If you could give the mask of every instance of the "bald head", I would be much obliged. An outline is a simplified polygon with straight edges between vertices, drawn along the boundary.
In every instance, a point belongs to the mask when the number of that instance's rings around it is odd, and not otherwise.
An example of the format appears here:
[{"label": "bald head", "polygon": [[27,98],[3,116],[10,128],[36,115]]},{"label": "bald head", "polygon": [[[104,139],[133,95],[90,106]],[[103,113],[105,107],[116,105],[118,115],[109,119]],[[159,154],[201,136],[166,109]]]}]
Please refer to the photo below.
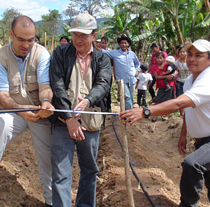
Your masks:
[{"label": "bald head", "polygon": [[34,25],[35,28],[35,26],[34,22],[30,17],[23,15],[21,15],[17,17],[13,20],[11,27],[11,30],[15,30],[14,29],[17,24],[19,24],[24,28],[26,28],[32,25]]}]

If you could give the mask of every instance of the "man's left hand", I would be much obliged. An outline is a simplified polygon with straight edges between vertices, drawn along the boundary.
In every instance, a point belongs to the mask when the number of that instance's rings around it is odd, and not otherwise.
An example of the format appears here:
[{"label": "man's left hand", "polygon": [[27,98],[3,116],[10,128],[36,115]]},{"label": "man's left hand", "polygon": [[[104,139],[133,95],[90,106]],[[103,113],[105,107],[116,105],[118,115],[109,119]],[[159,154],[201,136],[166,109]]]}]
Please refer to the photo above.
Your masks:
[{"label": "man's left hand", "polygon": [[38,113],[38,115],[42,118],[47,118],[53,114],[54,112],[55,111],[43,110],[46,109],[55,109],[53,105],[49,102],[48,101],[44,101],[42,104],[41,109]]}]

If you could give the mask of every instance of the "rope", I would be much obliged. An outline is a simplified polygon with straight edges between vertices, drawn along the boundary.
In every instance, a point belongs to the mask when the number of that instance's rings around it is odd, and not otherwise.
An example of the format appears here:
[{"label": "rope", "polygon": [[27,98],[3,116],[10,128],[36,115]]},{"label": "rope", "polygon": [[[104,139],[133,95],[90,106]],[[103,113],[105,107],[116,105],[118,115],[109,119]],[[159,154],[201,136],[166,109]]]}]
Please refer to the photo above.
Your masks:
[{"label": "rope", "polygon": [[[147,191],[145,189],[142,182],[141,181],[134,169],[131,162],[129,160],[129,164],[132,172],[134,176],[138,182],[140,184],[141,188],[148,199],[152,206],[152,207],[156,207]],[[115,135],[121,147],[121,148],[123,152],[123,146],[121,141],[120,140],[115,128],[115,126],[113,118],[112,119],[112,123],[113,129],[115,133]]]},{"label": "rope", "polygon": [[115,116],[119,115],[118,113],[106,112],[89,111],[78,111],[80,110],[76,111],[70,110],[64,109],[66,110],[58,109],[42,109],[38,108],[40,109],[24,108],[9,108],[7,109],[0,109],[0,113],[14,113],[21,112],[34,111],[45,110],[57,112],[68,112],[72,113],[87,114],[104,115],[111,115]]},{"label": "rope", "polygon": [[[102,112],[84,111],[75,111],[71,110],[53,109],[43,109],[46,110],[58,112],[68,112],[72,113],[87,114],[105,115],[111,115],[115,116],[119,115],[118,113],[106,112]],[[131,162],[129,160],[129,164],[133,174],[136,179],[140,185],[144,193],[150,202],[152,206],[152,207],[156,207],[148,193],[145,189],[142,183],[134,169]],[[22,108],[10,108],[8,109],[0,109],[0,113],[15,113],[20,112],[35,111],[44,110],[42,109]],[[115,134],[118,141],[123,151],[123,146],[120,140],[118,135],[117,134],[115,127],[114,121],[112,118],[112,123]]]}]

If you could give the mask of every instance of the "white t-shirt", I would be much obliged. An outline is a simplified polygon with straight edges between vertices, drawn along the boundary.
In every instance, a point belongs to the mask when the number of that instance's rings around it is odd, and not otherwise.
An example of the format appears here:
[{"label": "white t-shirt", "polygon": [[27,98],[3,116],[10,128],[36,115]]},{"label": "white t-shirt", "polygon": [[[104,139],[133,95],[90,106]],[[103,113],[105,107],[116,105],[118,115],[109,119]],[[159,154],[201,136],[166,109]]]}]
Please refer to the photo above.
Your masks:
[{"label": "white t-shirt", "polygon": [[205,137],[210,136],[210,79],[210,67],[208,67],[208,68],[201,72],[194,82],[193,81],[193,75],[190,75],[185,82],[183,89],[184,90],[184,94],[190,98],[194,103],[197,107],[189,107],[185,109],[185,116],[187,128],[187,130],[192,137],[197,138],[201,138]]},{"label": "white t-shirt", "polygon": [[137,78],[138,81],[139,79],[138,88],[139,89],[144,90],[148,90],[147,89],[148,82],[153,80],[153,79],[150,73],[140,73]]},{"label": "white t-shirt", "polygon": [[183,63],[178,60],[175,62],[175,66],[177,67],[178,71],[177,81],[179,81],[183,83],[184,83],[187,78],[191,73],[188,68],[186,62]]}]

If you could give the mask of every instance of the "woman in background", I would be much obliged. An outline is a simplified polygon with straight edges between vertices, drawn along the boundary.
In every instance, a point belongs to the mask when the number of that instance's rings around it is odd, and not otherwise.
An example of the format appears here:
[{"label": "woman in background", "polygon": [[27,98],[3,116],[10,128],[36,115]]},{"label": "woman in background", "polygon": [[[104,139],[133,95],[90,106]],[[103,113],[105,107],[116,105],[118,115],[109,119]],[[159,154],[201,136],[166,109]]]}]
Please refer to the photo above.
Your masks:
[{"label": "woman in background", "polygon": [[60,39],[60,45],[65,46],[69,44],[69,38],[66,36],[62,36]]}]

